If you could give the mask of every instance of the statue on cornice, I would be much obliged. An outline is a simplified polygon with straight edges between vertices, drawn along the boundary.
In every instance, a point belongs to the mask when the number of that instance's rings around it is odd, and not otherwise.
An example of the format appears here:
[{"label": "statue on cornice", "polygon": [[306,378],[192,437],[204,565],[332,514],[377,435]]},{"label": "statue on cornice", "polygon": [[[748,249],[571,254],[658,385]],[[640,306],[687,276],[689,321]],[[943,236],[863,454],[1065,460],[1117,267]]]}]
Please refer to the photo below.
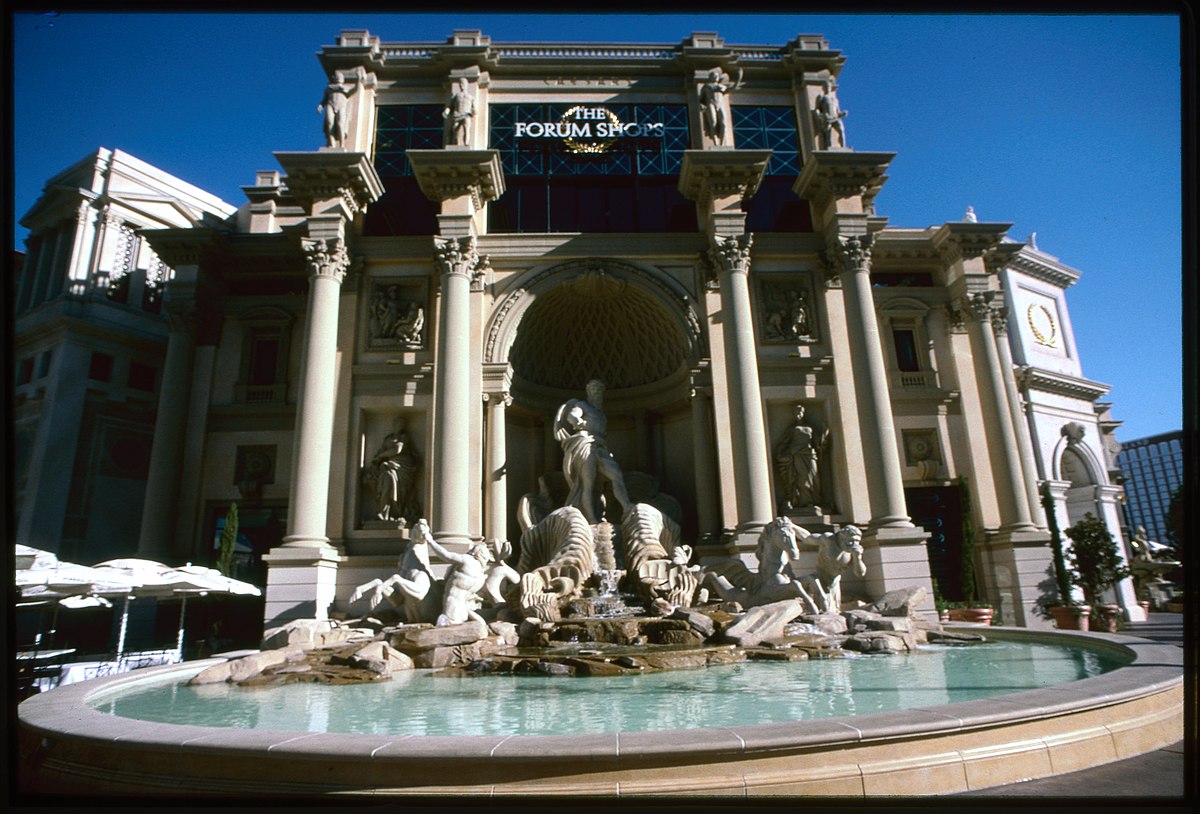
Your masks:
[{"label": "statue on cornice", "polygon": [[732,84],[729,76],[721,68],[715,68],[709,71],[707,79],[700,89],[699,96],[704,131],[717,145],[724,145],[727,129],[725,95],[741,87],[743,74],[739,69],[737,82]]},{"label": "statue on cornice", "polygon": [[[318,112],[324,112],[324,130],[327,148],[344,148],[349,137],[349,116],[350,98],[358,88],[358,84],[347,84],[345,71],[337,70],[334,74],[334,79],[326,88],[322,101],[317,108]],[[363,73],[361,67],[357,71]]]},{"label": "statue on cornice", "polygon": [[842,120],[849,112],[840,109],[836,93],[837,83],[831,78],[825,81],[824,91],[816,98],[815,115],[821,139],[821,149],[844,149],[846,145],[846,138],[844,126]]},{"label": "statue on cornice", "polygon": [[452,90],[449,104],[443,111],[443,117],[446,121],[445,145],[470,146],[475,108],[474,94],[467,77],[460,77]]}]

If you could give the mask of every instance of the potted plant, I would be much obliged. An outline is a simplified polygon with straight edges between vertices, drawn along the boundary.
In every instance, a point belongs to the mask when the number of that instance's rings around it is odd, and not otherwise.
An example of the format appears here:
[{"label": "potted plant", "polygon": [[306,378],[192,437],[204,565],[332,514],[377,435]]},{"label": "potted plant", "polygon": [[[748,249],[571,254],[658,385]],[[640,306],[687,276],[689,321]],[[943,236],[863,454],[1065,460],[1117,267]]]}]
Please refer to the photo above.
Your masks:
[{"label": "potted plant", "polygon": [[1086,599],[1092,607],[1091,623],[1097,629],[1115,633],[1118,627],[1120,606],[1101,603],[1103,593],[1132,574],[1121,556],[1115,541],[1102,520],[1089,513],[1065,532],[1072,542],[1072,549],[1069,558],[1069,565],[1073,573],[1074,581],[1083,591]]},{"label": "potted plant", "polygon": [[1051,538],[1054,572],[1059,602],[1048,606],[1048,610],[1058,629],[1088,631],[1090,608],[1076,602],[1072,586],[1072,577],[1066,562],[1061,534],[1057,522],[1053,498],[1050,492],[1049,483],[1044,483],[1042,491],[1042,500],[1046,515]]}]

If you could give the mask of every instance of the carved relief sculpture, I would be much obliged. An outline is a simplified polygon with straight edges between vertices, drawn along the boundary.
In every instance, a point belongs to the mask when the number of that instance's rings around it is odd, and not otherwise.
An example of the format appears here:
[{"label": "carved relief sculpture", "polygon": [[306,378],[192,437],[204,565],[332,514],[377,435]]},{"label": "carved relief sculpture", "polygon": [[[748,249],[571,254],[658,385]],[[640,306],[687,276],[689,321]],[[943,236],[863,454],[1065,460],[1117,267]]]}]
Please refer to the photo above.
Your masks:
[{"label": "carved relief sculpture", "polygon": [[472,140],[475,106],[474,92],[467,77],[460,77],[453,88],[448,106],[443,111],[443,117],[446,121],[445,144],[449,146],[471,146]]},{"label": "carved relief sculpture", "polygon": [[819,472],[820,454],[831,437],[828,429],[819,430],[806,420],[804,405],[797,404],[794,409],[794,420],[777,447],[775,456],[779,486],[782,496],[780,502],[782,512],[800,509],[809,508],[820,514],[821,490]]},{"label": "carved relief sculpture", "polygon": [[377,518],[387,521],[409,521],[421,514],[417,498],[417,484],[420,466],[419,458],[414,452],[406,430],[406,419],[402,416],[395,419],[392,432],[387,435],[369,463],[364,469],[364,479],[373,489],[377,503]]},{"label": "carved relief sculpture", "polygon": [[814,342],[814,327],[807,289],[799,285],[787,287],[780,284],[762,282],[760,288],[764,314],[762,326],[763,340],[771,342]]},{"label": "carved relief sculpture", "polygon": [[845,129],[842,120],[848,112],[840,109],[836,94],[837,84],[831,77],[825,83],[823,92],[817,96],[814,114],[820,140],[819,149],[844,149],[846,145]]},{"label": "carved relief sculpture", "polygon": [[397,285],[376,285],[368,307],[369,337],[372,345],[386,345],[399,344],[412,347],[420,347],[424,338],[425,310],[417,301],[401,298],[401,287]]}]

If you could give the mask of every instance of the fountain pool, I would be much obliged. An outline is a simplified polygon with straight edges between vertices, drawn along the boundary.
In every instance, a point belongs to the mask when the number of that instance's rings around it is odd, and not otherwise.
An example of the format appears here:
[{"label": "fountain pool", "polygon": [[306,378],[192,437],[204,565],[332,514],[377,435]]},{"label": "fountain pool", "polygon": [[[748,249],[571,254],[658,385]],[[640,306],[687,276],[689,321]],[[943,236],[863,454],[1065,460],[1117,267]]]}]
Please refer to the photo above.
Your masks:
[{"label": "fountain pool", "polygon": [[661,731],[798,721],[944,705],[1066,683],[1116,669],[1130,661],[1126,654],[1035,642],[996,641],[972,646],[923,647],[917,654],[860,656],[795,662],[752,662],[628,676],[578,678],[508,675],[442,677],[429,670],[407,671],[386,682],[333,686],[303,682],[262,690],[226,684],[187,686],[187,676],[169,675],[145,686],[107,690],[88,699],[89,706],[103,713],[145,721],[213,727],[397,735],[499,736]]},{"label": "fountain pool", "polygon": [[[612,679],[507,677],[437,678],[414,674],[405,684],[325,687],[298,685],[263,690],[183,688],[180,682],[211,661],[144,670],[62,688],[27,700],[20,708],[20,773],[22,790],[95,795],[528,794],[894,795],[952,793],[1079,769],[1149,751],[1182,739],[1182,651],[1177,647],[1116,635],[1074,634],[991,628],[988,645],[903,657],[861,657],[823,662],[747,665]],[[933,681],[930,676],[956,674],[952,661],[975,651],[984,661],[966,682]],[[192,694],[221,708],[223,719],[195,719],[195,712],[170,702]],[[739,717],[704,712],[731,694],[746,711]],[[519,706],[517,717],[535,722],[520,731],[495,710]],[[282,701],[293,688],[324,691],[301,701]],[[370,702],[345,694],[365,689],[384,693]],[[449,699],[417,701],[423,685]],[[876,663],[902,678],[887,682],[875,676]],[[622,711],[612,699],[642,696],[646,696]],[[646,709],[672,710],[652,725]],[[760,708],[742,702],[755,694],[769,701]],[[555,728],[545,723],[563,716],[570,721]],[[516,692],[503,702],[491,694]]]}]

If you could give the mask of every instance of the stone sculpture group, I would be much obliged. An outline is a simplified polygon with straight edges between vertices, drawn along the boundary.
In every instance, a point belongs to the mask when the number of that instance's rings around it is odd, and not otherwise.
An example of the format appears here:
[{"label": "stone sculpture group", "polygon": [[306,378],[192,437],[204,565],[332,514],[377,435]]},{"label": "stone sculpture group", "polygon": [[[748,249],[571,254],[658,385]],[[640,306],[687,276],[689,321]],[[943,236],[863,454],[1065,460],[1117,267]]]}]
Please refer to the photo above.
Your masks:
[{"label": "stone sculpture group", "polygon": [[[676,502],[661,495],[652,503],[631,500],[624,474],[607,444],[602,382],[594,379],[587,384],[587,399],[569,399],[557,411],[553,430],[563,449],[566,498],[557,507],[544,477],[539,495],[527,495],[522,502],[520,552],[515,568],[507,563],[513,548],[506,540],[471,544],[461,553],[439,545],[424,518],[414,522],[408,544],[397,574],[359,586],[349,599],[352,604],[366,597],[373,611],[386,601],[410,622],[444,626],[484,620],[477,612],[482,607],[508,606],[526,618],[550,621],[560,620],[563,609],[586,594],[605,595],[619,587],[648,606],[686,609],[714,598],[749,608],[795,599],[806,613],[838,613],[842,606],[842,577],[850,570],[859,578],[866,574],[860,530],[851,524],[831,533],[811,533],[785,516],[776,517],[759,535],[757,572],[734,560],[703,567],[691,562],[693,550],[682,542]],[[804,408],[797,404],[795,425],[777,453],[789,506],[812,506],[817,496],[817,451],[825,439],[804,420]],[[411,467],[401,457],[408,441],[400,418],[374,459],[382,519],[411,514]],[[610,523],[603,490],[607,484],[620,507],[620,524]],[[816,549],[816,570],[807,574],[800,566],[802,546]],[[450,566],[443,579],[436,579],[430,564],[430,550]]]}]

